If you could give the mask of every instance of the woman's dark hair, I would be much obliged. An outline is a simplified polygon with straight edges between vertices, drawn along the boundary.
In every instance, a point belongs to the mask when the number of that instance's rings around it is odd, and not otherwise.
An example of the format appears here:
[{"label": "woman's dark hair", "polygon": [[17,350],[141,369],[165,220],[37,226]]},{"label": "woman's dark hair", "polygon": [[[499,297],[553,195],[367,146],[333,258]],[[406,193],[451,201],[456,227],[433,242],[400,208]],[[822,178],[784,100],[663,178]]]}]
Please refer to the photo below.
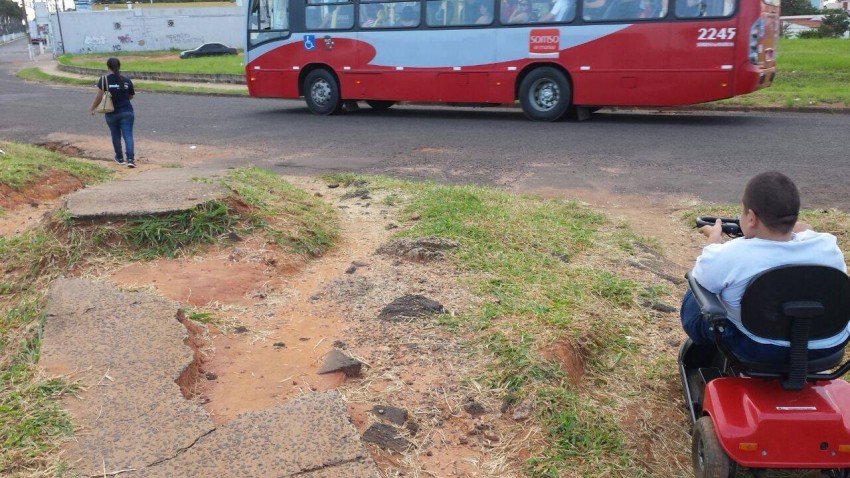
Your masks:
[{"label": "woman's dark hair", "polygon": [[125,84],[121,76],[120,71],[120,60],[116,58],[112,57],[107,60],[106,64],[108,69],[115,74],[117,83],[118,83],[121,90],[125,90]]},{"label": "woman's dark hair", "polygon": [[800,208],[800,201],[798,189],[792,180],[783,174],[773,171],[759,174],[751,179],[746,185],[742,199],[743,207],[752,210],[766,227],[777,232],[786,233],[792,230],[797,220]]}]

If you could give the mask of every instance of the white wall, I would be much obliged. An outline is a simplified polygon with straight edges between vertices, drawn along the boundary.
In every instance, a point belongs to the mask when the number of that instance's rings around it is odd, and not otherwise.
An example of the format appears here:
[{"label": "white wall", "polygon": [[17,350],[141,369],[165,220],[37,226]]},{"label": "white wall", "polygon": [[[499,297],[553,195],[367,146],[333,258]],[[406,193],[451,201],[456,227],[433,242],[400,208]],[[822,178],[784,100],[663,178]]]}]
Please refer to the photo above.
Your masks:
[{"label": "white wall", "polygon": [[165,50],[174,48],[182,50],[196,47],[204,42],[220,42],[239,48],[244,48],[245,11],[241,5],[214,7],[145,8],[126,9],[125,5],[114,5],[107,11],[95,11],[63,12],[51,15],[51,31],[57,53],[74,53]]}]

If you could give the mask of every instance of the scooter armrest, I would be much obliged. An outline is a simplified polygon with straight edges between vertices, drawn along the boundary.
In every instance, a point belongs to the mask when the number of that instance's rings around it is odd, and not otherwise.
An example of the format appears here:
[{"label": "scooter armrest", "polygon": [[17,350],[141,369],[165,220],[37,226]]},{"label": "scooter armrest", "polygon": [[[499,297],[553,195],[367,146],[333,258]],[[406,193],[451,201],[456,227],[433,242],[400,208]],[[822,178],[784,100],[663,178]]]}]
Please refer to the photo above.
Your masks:
[{"label": "scooter armrest", "polygon": [[717,296],[698,283],[690,270],[685,277],[696,301],[699,306],[704,319],[713,322],[725,321],[727,314],[726,310]]}]

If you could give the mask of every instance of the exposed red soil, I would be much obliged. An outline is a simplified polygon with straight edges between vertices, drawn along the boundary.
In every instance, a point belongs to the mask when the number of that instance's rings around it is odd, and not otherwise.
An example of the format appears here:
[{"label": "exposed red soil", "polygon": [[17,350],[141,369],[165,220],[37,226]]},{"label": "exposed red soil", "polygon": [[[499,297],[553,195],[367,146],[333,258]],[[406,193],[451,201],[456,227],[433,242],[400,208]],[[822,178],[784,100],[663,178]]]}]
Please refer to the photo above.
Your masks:
[{"label": "exposed red soil", "polygon": [[21,190],[15,190],[4,184],[0,184],[0,208],[7,210],[13,210],[26,205],[33,206],[42,201],[52,200],[81,188],[83,184],[79,179],[64,171],[52,170]]}]

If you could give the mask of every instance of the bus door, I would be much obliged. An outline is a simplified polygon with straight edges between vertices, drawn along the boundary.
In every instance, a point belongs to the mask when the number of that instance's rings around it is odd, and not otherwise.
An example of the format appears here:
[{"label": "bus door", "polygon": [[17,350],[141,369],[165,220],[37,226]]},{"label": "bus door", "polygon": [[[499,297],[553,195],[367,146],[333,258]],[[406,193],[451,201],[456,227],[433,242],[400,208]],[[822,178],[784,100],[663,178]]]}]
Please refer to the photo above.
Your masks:
[{"label": "bus door", "polygon": [[433,86],[436,90],[438,102],[481,103],[493,101],[493,95],[490,89],[490,75],[496,62],[496,44],[493,40],[493,30],[487,26],[494,26],[495,0],[426,0],[425,23],[430,29],[427,37],[416,49],[430,61],[426,67],[431,71]]},{"label": "bus door", "polygon": [[671,104],[690,104],[732,96],[735,69],[742,59],[736,57],[736,46],[740,41],[747,42],[747,29],[742,30],[735,16],[735,0],[674,0],[674,14],[677,21],[672,22],[671,43],[671,73],[678,90],[671,98]]}]

